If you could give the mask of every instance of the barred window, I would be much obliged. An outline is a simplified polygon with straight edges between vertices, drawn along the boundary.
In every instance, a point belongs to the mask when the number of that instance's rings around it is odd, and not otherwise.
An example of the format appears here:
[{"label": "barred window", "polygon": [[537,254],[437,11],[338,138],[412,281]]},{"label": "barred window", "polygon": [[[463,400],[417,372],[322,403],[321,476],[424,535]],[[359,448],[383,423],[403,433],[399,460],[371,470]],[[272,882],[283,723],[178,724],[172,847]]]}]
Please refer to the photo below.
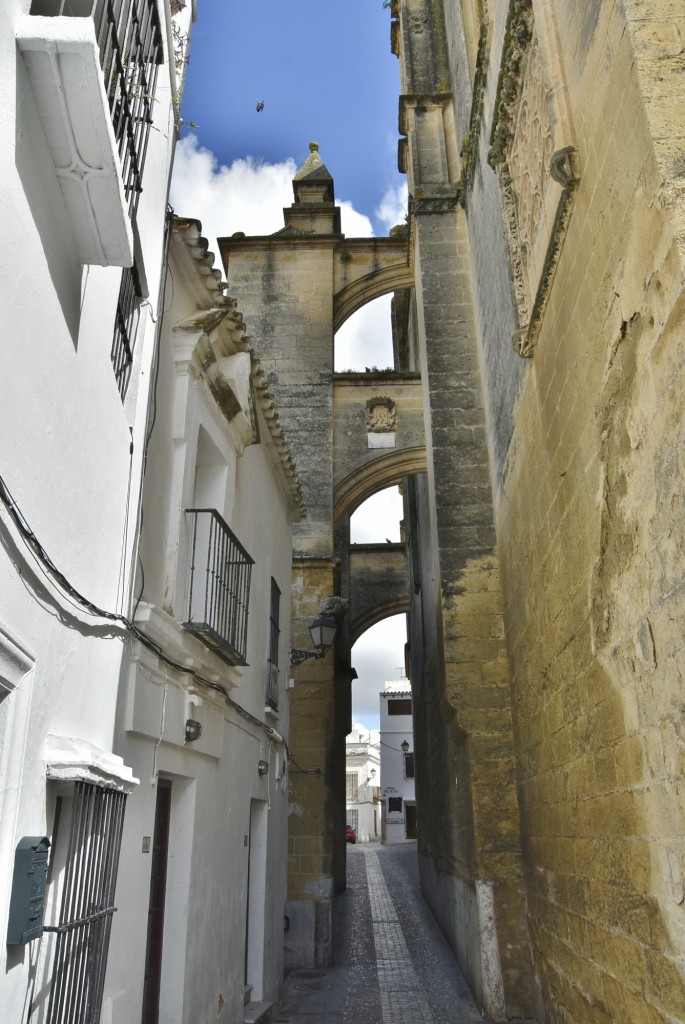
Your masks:
[{"label": "barred window", "polygon": [[274,709],[278,709],[278,659],[280,632],[279,620],[280,612],[280,600],[281,594],[275,580],[271,577],[270,623],[269,655],[267,665],[266,705]]},{"label": "barred window", "polygon": [[355,809],[351,810],[346,810],[346,825],[352,827],[358,833],[358,810]]},{"label": "barred window", "polygon": [[111,352],[111,359],[118,388],[122,401],[125,397],[130,379],[137,330],[139,321],[140,303],[142,293],[138,271],[135,265],[123,270],[116,312],[114,333]]},{"label": "barred window", "polygon": [[402,806],[403,802],[401,797],[388,797],[388,813],[395,813],[393,812],[402,813]]},{"label": "barred window", "polygon": [[[77,781],[74,785],[70,830],[62,886],[61,904],[58,923],[43,929],[57,935],[49,991],[47,1024],[90,1024],[99,1020],[100,1016],[112,917],[116,909],[113,905],[122,835],[126,794],[102,788],[94,784]],[[60,802],[56,816],[55,834],[58,830]]]},{"label": "barred window", "polygon": [[346,803],[356,803],[358,799],[358,778],[357,774],[353,772],[351,773],[347,772],[346,775]]}]

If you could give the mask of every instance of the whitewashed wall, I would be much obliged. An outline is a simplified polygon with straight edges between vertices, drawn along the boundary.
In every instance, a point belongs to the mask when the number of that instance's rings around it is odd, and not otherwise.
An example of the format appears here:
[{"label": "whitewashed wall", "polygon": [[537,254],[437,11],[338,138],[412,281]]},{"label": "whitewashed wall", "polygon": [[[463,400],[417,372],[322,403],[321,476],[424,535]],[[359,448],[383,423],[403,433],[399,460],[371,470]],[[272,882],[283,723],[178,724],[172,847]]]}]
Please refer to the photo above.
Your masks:
[{"label": "whitewashed wall", "polygon": [[[132,384],[122,405],[109,358],[122,268],[114,266],[84,266],[77,260],[72,228],[49,154],[35,98],[16,39],[19,24],[29,16],[30,0],[4,0],[0,12],[0,175],[2,179],[0,260],[3,300],[0,304],[0,471],[20,510],[47,552],[75,588],[105,610],[128,612],[150,368],[159,302],[167,188],[175,135],[168,62],[160,70],[138,217],[141,262],[150,294],[142,312]],[[0,1020],[22,1021],[31,965],[37,963],[35,1023],[43,1019],[45,1001],[42,987],[50,941],[7,947],[4,942],[16,841],[24,835],[52,835],[55,789],[46,779],[46,761],[73,739],[71,754],[76,761],[107,764],[126,781],[131,768],[112,757],[123,646],[121,632],[80,610],[55,588],[21,540],[4,507],[0,510],[0,698],[0,765]],[[180,16],[187,30],[191,8]]]},{"label": "whitewashed wall", "polygon": [[[287,738],[292,514],[287,487],[271,449],[270,431],[257,400],[252,411],[258,418],[259,442],[242,448],[204,379],[197,379],[184,358],[203,331],[180,333],[174,327],[195,315],[204,324],[202,277],[182,249],[172,247],[172,301],[163,330],[154,424],[146,477],[141,555],[145,582],[137,618],[147,631],[162,630],[173,657],[219,683],[252,719],[248,721],[220,695],[162,664],[134,643],[126,689],[122,691],[117,747],[142,782],[129,800],[108,976],[107,1020],[119,1024],[138,1018],[142,1000],[151,858],[143,849],[143,838],[153,836],[158,777],[172,780],[172,804],[164,930],[160,1019],[167,1024],[193,1024],[200,1020],[217,1020],[225,1024],[242,1023],[249,856],[252,852],[251,883],[261,876],[264,890],[251,893],[249,976],[253,1000],[275,1001],[282,978],[287,855],[287,772],[284,744],[268,735],[266,727]],[[253,559],[246,667],[228,667],[179,625],[187,607],[188,536],[185,508],[192,506],[200,432],[225,460],[226,475],[218,510]],[[278,712],[265,711],[271,577],[281,589]],[[189,716],[202,722],[202,737],[191,744],[184,743],[184,722]],[[259,760],[269,762],[267,775],[258,775]]]},{"label": "whitewashed wall", "polygon": [[[415,804],[415,790],[414,779],[405,777],[404,755],[401,749],[401,742],[408,741],[410,753],[414,751],[412,715],[388,715],[388,702],[394,699],[411,699],[411,687],[408,681],[387,682],[380,696],[380,719],[382,796],[385,806],[384,841],[389,844],[406,841],[407,837],[407,824],[406,803]],[[391,797],[402,797],[402,812],[388,813],[388,802]]]}]

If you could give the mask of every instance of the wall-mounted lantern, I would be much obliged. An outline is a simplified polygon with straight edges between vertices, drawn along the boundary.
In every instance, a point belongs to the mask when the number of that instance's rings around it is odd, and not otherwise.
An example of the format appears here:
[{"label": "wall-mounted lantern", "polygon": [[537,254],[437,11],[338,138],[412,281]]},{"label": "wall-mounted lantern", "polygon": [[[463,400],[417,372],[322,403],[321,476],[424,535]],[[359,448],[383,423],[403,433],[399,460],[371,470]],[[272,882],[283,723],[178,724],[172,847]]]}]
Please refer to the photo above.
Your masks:
[{"label": "wall-mounted lantern", "polygon": [[403,754],[407,754],[409,750],[409,744],[407,740],[406,739],[402,741],[401,745],[401,749],[403,753]]},{"label": "wall-mounted lantern", "polygon": [[309,629],[313,645],[316,650],[311,652],[298,649],[291,649],[290,661],[293,666],[298,665],[309,659],[322,659],[333,645],[337,629],[337,621],[332,617],[321,612],[312,622]]},{"label": "wall-mounted lantern", "polygon": [[202,724],[198,721],[190,718],[186,720],[185,727],[185,742],[188,743],[194,742],[200,738],[202,731]]},{"label": "wall-mounted lantern", "polygon": [[258,775],[263,776],[268,773],[269,767],[268,761],[260,759],[258,763]]}]

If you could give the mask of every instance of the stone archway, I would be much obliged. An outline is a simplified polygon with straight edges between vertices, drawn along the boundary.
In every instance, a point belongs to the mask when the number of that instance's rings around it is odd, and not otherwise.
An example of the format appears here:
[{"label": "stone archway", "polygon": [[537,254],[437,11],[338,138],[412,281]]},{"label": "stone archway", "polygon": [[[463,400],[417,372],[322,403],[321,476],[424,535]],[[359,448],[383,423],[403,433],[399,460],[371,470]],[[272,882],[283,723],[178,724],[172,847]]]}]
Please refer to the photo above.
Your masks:
[{"label": "stone archway", "polygon": [[[285,212],[285,228],[271,236],[219,240],[228,278],[246,320],[299,475],[306,513],[293,534],[292,647],[307,646],[307,627],[325,599],[350,589],[349,515],[367,496],[387,485],[407,480],[406,508],[411,522],[407,601],[410,610],[412,687],[417,687],[422,718],[417,733],[417,765],[423,764],[421,784],[434,813],[419,838],[424,885],[459,956],[471,964],[469,979],[490,1012],[501,1013],[503,976],[517,977],[526,947],[517,929],[522,917],[516,794],[510,770],[493,789],[492,761],[513,758],[498,564],[496,555],[484,411],[468,270],[468,247],[463,214],[443,191],[434,198],[424,192],[413,208],[411,246],[405,238],[347,240],[340,232],[340,214],[334,203],[332,179],[314,148],[293,182],[295,201]],[[365,623],[380,613],[384,598],[369,602],[342,624],[333,653],[290,669],[297,682],[290,694],[290,746],[301,769],[292,773],[286,968],[324,966],[332,961],[332,893],[345,883],[344,778],[345,737],[350,728],[351,641]],[[332,366],[334,331],[361,305],[392,289],[413,286],[415,297],[404,303],[409,373],[335,375]],[[419,144],[427,146],[442,123],[431,105],[426,114],[417,109]],[[447,282],[442,272],[446,252],[456,267]],[[448,784],[458,766],[464,789],[458,792]]]}]

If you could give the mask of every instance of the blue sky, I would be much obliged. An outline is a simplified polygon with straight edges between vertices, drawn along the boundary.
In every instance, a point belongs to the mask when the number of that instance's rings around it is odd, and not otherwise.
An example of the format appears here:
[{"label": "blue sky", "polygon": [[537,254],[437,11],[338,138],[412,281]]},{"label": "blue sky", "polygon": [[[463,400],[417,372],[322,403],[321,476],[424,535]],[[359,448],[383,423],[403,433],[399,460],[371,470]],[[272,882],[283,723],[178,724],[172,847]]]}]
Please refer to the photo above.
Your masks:
[{"label": "blue sky", "polygon": [[[197,142],[211,151],[221,165],[249,156],[277,165],[291,158],[299,166],[308,155],[308,142],[315,139],[320,145],[320,153],[335,180],[336,196],[371,218],[376,234],[388,233],[375,214],[385,194],[405,181],[397,170],[398,59],[390,52],[390,14],[380,0],[345,0],[344,4],[323,0],[197,0],[198,17],[193,29],[182,112],[185,119],[197,123]],[[264,110],[257,114],[256,104],[263,100]]]},{"label": "blue sky", "polygon": [[[335,181],[336,202],[342,207],[342,229],[348,237],[384,235],[405,216],[406,182],[397,170],[398,59],[390,52],[390,15],[380,0],[250,0],[197,0],[198,19],[193,26],[181,116],[198,127],[184,130],[176,154],[170,201],[177,214],[200,219],[211,249],[219,256],[215,238],[240,230],[250,234],[270,234],[283,226],[282,208],[293,203],[292,178],[309,153],[309,141],[318,141],[321,155]],[[353,717],[368,729],[378,727],[379,693],[385,681],[398,678],[405,639],[404,616],[396,616],[374,626],[356,644],[351,657],[359,676],[353,687]],[[392,365],[389,295],[365,306],[343,326],[334,339],[336,370]],[[351,537],[361,543],[399,539],[400,500],[396,487],[373,498],[354,514]],[[265,103],[263,112],[255,111],[258,101]]]}]

